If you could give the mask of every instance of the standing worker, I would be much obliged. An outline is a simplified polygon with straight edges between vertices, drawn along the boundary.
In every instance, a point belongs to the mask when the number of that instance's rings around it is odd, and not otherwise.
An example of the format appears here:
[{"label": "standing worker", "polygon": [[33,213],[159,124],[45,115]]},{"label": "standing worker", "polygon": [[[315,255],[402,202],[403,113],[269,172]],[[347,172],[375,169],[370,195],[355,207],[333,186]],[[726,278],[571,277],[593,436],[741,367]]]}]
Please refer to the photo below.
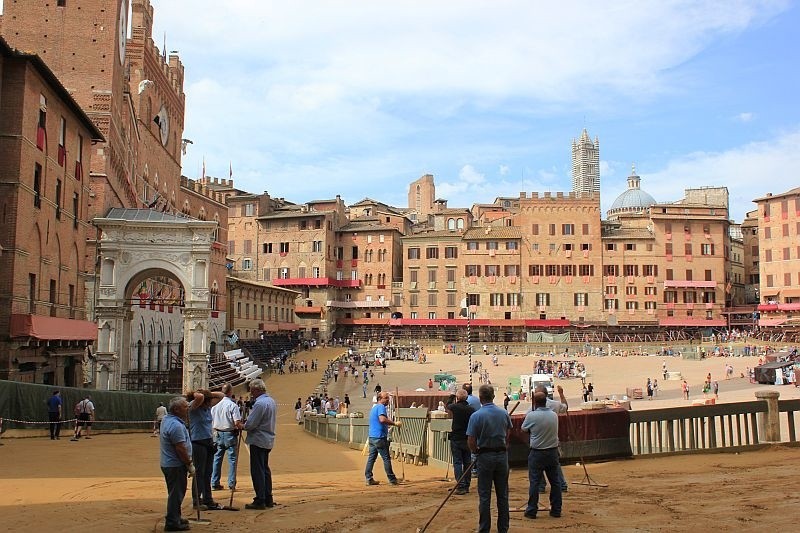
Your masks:
[{"label": "standing worker", "polygon": [[[547,388],[543,385],[537,385],[534,390],[534,395],[537,391],[545,394],[546,400],[545,404],[546,408],[558,414],[564,413],[568,413],[568,403],[563,391],[563,387],[559,384],[556,388],[559,395],[559,400],[551,399],[547,397]],[[568,485],[565,479],[560,463],[557,463],[558,483],[561,489],[562,493],[568,491]],[[545,477],[540,475],[538,488],[540,492],[545,492]],[[536,409],[535,403],[532,403],[532,411]],[[533,396],[530,400],[534,401]]]},{"label": "standing worker", "polygon": [[255,379],[249,384],[250,393],[254,400],[250,414],[243,427],[247,432],[246,442],[250,447],[250,462],[251,476],[255,494],[253,502],[245,505],[246,509],[262,510],[274,507],[276,504],[273,498],[272,489],[272,478],[269,463],[269,455],[274,445],[275,438],[277,410],[275,401],[266,394],[266,388],[263,380]]},{"label": "standing worker", "polygon": [[450,403],[446,408],[453,414],[451,431],[448,436],[452,453],[454,474],[458,484],[455,494],[463,495],[468,493],[471,479],[471,472],[464,475],[464,471],[471,465],[471,456],[469,447],[467,443],[467,436],[466,432],[470,418],[475,411],[467,402],[467,391],[460,388],[456,393],[454,403]]},{"label": "standing worker", "polygon": [[489,533],[491,526],[491,491],[494,484],[498,510],[497,529],[499,533],[508,533],[510,519],[508,478],[509,480],[509,470],[507,448],[512,425],[509,413],[493,404],[494,390],[491,385],[485,384],[479,387],[479,399],[482,407],[470,417],[466,433],[470,450],[477,455],[476,461],[478,469],[479,519],[479,533]]},{"label": "standing worker", "polygon": [[168,495],[164,531],[182,531],[189,530],[188,520],[181,517],[181,507],[187,488],[187,472],[190,477],[196,473],[191,459],[192,447],[189,433],[185,424],[187,417],[189,405],[185,398],[179,396],[172,399],[169,403],[168,415],[163,420],[160,432],[160,466],[165,479]]},{"label": "standing worker", "polygon": [[379,392],[376,404],[372,407],[369,417],[369,431],[368,435],[369,453],[365,469],[366,485],[371,486],[380,484],[373,477],[373,469],[375,461],[378,455],[382,457],[386,474],[391,485],[398,485],[399,483],[393,471],[389,454],[388,430],[389,426],[401,427],[402,421],[392,421],[388,416],[386,408],[389,402],[390,396],[388,392]]},{"label": "standing worker", "polygon": [[86,427],[86,439],[91,439],[90,433],[91,429],[92,421],[94,419],[95,409],[94,405],[91,400],[91,397],[87,394],[75,407],[75,413],[77,418],[74,435],[70,440],[73,441],[77,441],[81,438],[82,428]]},{"label": "standing worker", "polygon": [[223,398],[222,392],[211,392],[207,390],[199,390],[188,394],[186,398],[189,403],[189,428],[192,445],[192,458],[197,472],[196,481],[192,488],[192,497],[194,506],[204,510],[219,510],[222,506],[214,501],[211,490],[211,482],[214,448],[212,437],[212,423],[211,408]]},{"label": "standing worker", "polygon": [[228,482],[228,488],[233,491],[236,486],[237,445],[239,433],[242,427],[242,417],[238,406],[232,399],[233,388],[230,383],[225,383],[220,390],[224,396],[220,402],[213,406],[211,410],[212,420],[212,425],[216,434],[215,442],[216,446],[216,451],[214,455],[211,478],[212,490],[223,490],[221,483],[221,469],[223,459],[227,452],[229,465]]},{"label": "standing worker", "polygon": [[161,401],[156,410],[154,424],[153,432],[153,436],[158,436],[160,432],[160,428],[163,420],[167,413],[167,409]]},{"label": "standing worker", "polygon": [[63,402],[60,396],[60,390],[54,390],[51,396],[47,401],[48,415],[48,419],[50,423],[50,436],[51,440],[58,440],[60,437],[61,422],[63,410]]},{"label": "standing worker", "polygon": [[558,414],[547,407],[547,394],[536,390],[533,396],[534,409],[526,414],[522,426],[522,430],[530,433],[528,464],[529,484],[529,497],[525,517],[535,519],[537,515],[538,507],[540,481],[543,471],[551,485],[550,498],[550,516],[557,518],[561,516],[562,504],[562,493],[558,470],[559,465]]}]

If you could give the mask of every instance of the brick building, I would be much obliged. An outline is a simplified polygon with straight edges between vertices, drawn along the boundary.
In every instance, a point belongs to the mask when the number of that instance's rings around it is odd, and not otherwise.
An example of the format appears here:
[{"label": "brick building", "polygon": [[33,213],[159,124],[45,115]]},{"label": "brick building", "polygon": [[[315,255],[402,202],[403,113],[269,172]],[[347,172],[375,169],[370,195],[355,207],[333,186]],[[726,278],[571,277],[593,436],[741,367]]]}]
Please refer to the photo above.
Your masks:
[{"label": "brick building", "polygon": [[228,276],[227,285],[229,293],[229,307],[227,311],[227,330],[231,332],[235,331],[240,339],[258,339],[261,332],[283,332],[296,331],[299,327],[295,322],[295,300],[299,296],[296,291],[275,287],[270,284],[262,283]]},{"label": "brick building", "polygon": [[103,141],[103,136],[48,67],[38,56],[13,50],[0,38],[0,161],[0,208],[2,215],[0,236],[0,378],[70,386],[82,383],[81,361],[86,348],[97,336],[96,326],[86,318],[84,277],[94,264],[86,262],[86,240],[91,228],[86,219],[90,190],[82,160],[94,143]]},{"label": "brick building", "polygon": [[760,304],[758,308],[761,315],[758,325],[769,326],[798,325],[797,315],[800,310],[800,187],[778,194],[768,194],[753,201],[757,204],[757,220],[760,245],[759,253]]},{"label": "brick building", "polygon": [[[0,20],[0,32],[12,46],[36,53],[85,112],[105,139],[71,153],[66,146],[66,157],[71,160],[77,158],[83,162],[83,180],[90,189],[89,199],[81,218],[86,221],[105,216],[111,208],[140,208],[202,220],[215,221],[218,225],[210,250],[210,264],[207,271],[209,320],[209,331],[220,332],[225,328],[227,212],[223,196],[205,185],[181,176],[185,98],[183,90],[184,68],[177,54],[158,50],[152,39],[153,9],[148,0],[87,0],[80,2],[4,2],[4,12]],[[151,317],[142,317],[139,305],[130,305],[132,315],[130,337],[144,336],[145,344],[163,342],[180,346],[183,338],[181,322],[173,316],[160,318],[176,327],[134,327],[135,323],[152,322]],[[97,273],[93,266],[102,262],[96,256],[97,234],[86,234],[87,246],[81,248],[88,271],[78,292],[86,295],[87,318],[95,319]],[[128,295],[146,291],[150,300],[157,302],[163,294],[182,290],[178,281],[162,272],[157,272],[140,286],[124,288]],[[125,347],[133,351],[135,344]],[[174,355],[181,355],[180,347]]]}]

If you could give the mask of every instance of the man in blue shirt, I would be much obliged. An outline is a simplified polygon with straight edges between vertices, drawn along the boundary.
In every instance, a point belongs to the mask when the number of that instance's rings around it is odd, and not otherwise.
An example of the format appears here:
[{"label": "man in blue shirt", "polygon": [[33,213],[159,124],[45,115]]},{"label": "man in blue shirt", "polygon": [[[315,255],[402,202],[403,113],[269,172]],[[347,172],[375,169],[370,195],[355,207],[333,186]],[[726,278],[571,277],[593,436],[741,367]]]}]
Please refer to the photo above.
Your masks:
[{"label": "man in blue shirt", "polygon": [[169,413],[163,419],[160,432],[160,466],[165,479],[168,493],[167,508],[164,531],[182,531],[189,530],[188,520],[181,517],[181,507],[187,488],[187,472],[191,477],[195,472],[191,457],[192,449],[190,437],[185,423],[188,413],[189,405],[184,397],[175,397],[170,401],[168,409]]},{"label": "man in blue shirt", "polygon": [[401,427],[402,421],[392,421],[388,416],[386,407],[389,403],[390,396],[388,392],[380,392],[378,396],[378,402],[373,406],[369,416],[369,431],[368,435],[369,453],[365,469],[366,485],[370,486],[380,484],[373,477],[373,467],[378,455],[382,457],[385,471],[391,485],[398,485],[399,483],[393,471],[389,454],[388,430],[389,426]]},{"label": "man in blue shirt", "polygon": [[551,485],[550,498],[550,516],[557,518],[561,516],[562,504],[562,493],[558,470],[559,461],[558,416],[555,412],[547,407],[547,397],[546,393],[538,391],[534,395],[534,410],[527,413],[522,425],[522,430],[530,433],[530,449],[528,458],[529,478],[529,498],[525,514],[527,518],[535,519],[538,510],[539,490],[539,482],[544,471]]},{"label": "man in blue shirt", "polygon": [[56,440],[60,438],[60,434],[62,413],[62,407],[63,403],[60,394],[60,390],[54,390],[51,397],[47,401],[48,413],[48,417],[50,424],[50,436],[51,440]]},{"label": "man in blue shirt", "polygon": [[488,533],[491,528],[491,491],[493,483],[497,499],[498,518],[497,529],[499,533],[508,533],[510,520],[508,479],[509,471],[507,449],[510,432],[512,425],[510,417],[507,412],[494,404],[494,390],[491,385],[485,384],[479,387],[479,398],[482,405],[480,409],[471,415],[466,432],[470,450],[477,455],[479,507],[479,533]]},{"label": "man in blue shirt", "polygon": [[461,389],[456,392],[456,401],[446,407],[452,414],[452,426],[448,438],[450,442],[453,464],[454,474],[459,483],[455,494],[462,495],[469,493],[471,473],[464,475],[464,471],[473,463],[467,441],[466,431],[470,417],[476,411],[467,403],[467,390]]},{"label": "man in blue shirt", "polygon": [[245,441],[250,447],[251,476],[255,493],[253,502],[245,505],[246,509],[261,510],[274,507],[276,504],[273,498],[272,489],[272,478],[269,463],[269,455],[274,445],[275,437],[277,409],[275,401],[266,394],[266,388],[263,380],[257,378],[249,383],[250,394],[255,400],[249,415],[244,425],[247,435]]}]

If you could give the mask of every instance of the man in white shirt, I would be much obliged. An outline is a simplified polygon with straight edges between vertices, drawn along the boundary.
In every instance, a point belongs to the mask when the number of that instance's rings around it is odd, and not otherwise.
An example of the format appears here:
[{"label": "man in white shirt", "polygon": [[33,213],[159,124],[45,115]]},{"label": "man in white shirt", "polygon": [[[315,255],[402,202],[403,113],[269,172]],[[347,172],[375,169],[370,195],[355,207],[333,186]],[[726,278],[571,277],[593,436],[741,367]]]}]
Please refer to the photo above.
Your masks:
[{"label": "man in white shirt", "polygon": [[228,382],[222,386],[223,399],[211,408],[212,424],[215,434],[216,450],[213,461],[211,481],[213,490],[223,490],[221,483],[221,467],[223,458],[227,451],[229,464],[228,487],[231,491],[236,487],[236,470],[239,432],[242,427],[242,417],[238,406],[232,399],[233,388]]}]

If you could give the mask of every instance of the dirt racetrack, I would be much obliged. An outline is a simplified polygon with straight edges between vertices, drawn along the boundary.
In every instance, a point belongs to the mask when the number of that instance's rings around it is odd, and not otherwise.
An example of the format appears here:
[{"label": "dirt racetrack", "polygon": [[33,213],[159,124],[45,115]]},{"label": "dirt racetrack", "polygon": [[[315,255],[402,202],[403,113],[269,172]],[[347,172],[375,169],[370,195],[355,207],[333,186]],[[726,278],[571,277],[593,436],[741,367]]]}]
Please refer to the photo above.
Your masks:
[{"label": "dirt racetrack", "polygon": [[[571,464],[563,469],[571,487],[565,495],[563,517],[555,520],[542,513],[536,522],[524,518],[521,512],[512,512],[511,531],[532,531],[533,526],[585,531],[676,531],[794,529],[799,498],[792,488],[797,481],[793,467],[800,458],[800,450],[782,445],[741,454],[713,454],[619,461],[587,465],[592,480],[609,485],[606,489],[575,484],[585,476],[583,468]],[[270,458],[278,507],[264,511],[243,510],[253,495],[249,475],[249,458],[243,447],[235,503],[240,512],[215,511],[202,513],[212,524],[192,526],[192,531],[351,532],[415,531],[426,522],[444,498],[450,485],[443,481],[446,471],[432,467],[405,465],[405,484],[389,487],[379,462],[374,473],[383,483],[376,487],[364,487],[364,459],[359,452],[310,437],[296,424],[290,402],[311,392],[319,379],[318,373],[271,377],[267,382],[268,390],[280,402],[277,444]],[[0,448],[0,522],[9,531],[162,531],[166,493],[158,462],[158,440],[147,433],[123,434],[101,434],[88,441],[70,442],[67,436],[53,442],[46,437],[3,439]],[[474,531],[477,526],[477,496],[474,484],[469,495],[451,497],[428,531]],[[391,362],[383,388],[411,379],[425,381],[433,366],[421,372]],[[514,510],[527,500],[527,471],[515,468],[511,474],[511,505]],[[595,376],[603,375],[601,368],[614,362],[588,359]],[[650,365],[656,375],[662,359],[640,362],[628,361],[625,366]],[[339,352],[320,349],[312,354],[323,361]],[[704,375],[709,363],[698,362],[697,375]],[[230,492],[216,492],[217,500],[227,502]],[[184,515],[191,513],[191,498],[184,499]],[[665,397],[665,406],[680,400]],[[395,462],[395,471],[399,476],[403,468]],[[340,380],[342,390],[351,390]],[[539,505],[548,503],[545,494]]]}]

